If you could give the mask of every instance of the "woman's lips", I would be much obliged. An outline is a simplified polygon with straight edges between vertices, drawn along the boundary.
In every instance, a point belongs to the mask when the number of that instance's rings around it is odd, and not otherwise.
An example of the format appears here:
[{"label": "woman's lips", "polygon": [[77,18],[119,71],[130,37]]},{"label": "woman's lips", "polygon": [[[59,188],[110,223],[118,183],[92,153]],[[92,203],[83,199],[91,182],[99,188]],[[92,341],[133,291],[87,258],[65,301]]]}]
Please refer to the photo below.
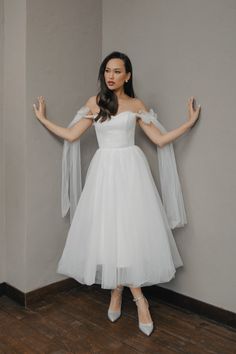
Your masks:
[{"label": "woman's lips", "polygon": [[111,82],[108,81],[109,86],[110,85],[114,85],[116,83],[109,81]]}]

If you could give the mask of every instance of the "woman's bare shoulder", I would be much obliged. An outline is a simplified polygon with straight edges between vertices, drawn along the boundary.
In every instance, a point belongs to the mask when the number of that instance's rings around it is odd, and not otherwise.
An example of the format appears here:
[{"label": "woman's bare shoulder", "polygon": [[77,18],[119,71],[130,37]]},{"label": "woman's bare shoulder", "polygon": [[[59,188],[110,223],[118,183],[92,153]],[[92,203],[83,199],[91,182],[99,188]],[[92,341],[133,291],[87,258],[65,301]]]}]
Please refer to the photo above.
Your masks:
[{"label": "woman's bare shoulder", "polygon": [[90,112],[93,114],[94,114],[98,113],[100,109],[96,102],[96,97],[98,96],[94,95],[96,96],[91,96],[87,101],[85,104],[86,106],[90,108]]},{"label": "woman's bare shoulder", "polygon": [[144,111],[148,111],[148,110],[145,104],[142,100],[137,98],[133,98],[134,110],[137,112],[141,111],[139,110]]}]

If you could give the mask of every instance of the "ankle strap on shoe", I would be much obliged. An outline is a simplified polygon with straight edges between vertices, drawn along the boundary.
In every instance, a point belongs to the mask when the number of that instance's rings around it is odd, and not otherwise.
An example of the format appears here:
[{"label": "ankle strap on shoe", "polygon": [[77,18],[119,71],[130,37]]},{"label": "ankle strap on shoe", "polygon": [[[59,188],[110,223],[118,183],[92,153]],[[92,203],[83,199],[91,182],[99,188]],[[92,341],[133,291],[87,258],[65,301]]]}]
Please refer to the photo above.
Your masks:
[{"label": "ankle strap on shoe", "polygon": [[139,299],[145,298],[145,296],[143,295],[140,296],[136,298],[133,298],[133,301],[137,302]]}]

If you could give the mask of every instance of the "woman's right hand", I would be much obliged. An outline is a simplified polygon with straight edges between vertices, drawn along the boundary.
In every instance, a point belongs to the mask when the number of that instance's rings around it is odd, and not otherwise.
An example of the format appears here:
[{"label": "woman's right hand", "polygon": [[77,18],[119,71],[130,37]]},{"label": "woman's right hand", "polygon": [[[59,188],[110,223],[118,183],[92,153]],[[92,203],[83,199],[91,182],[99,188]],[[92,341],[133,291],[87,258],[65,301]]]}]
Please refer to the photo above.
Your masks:
[{"label": "woman's right hand", "polygon": [[37,120],[43,121],[41,120],[46,119],[46,106],[43,96],[39,96],[38,99],[38,109],[36,105],[37,104],[33,104],[34,111],[36,116],[39,119]]},{"label": "woman's right hand", "polygon": [[199,115],[201,106],[199,104],[198,106],[195,110],[193,105],[194,101],[194,97],[192,96],[188,101],[188,120],[187,122],[189,125],[191,129],[196,123],[199,118]]}]

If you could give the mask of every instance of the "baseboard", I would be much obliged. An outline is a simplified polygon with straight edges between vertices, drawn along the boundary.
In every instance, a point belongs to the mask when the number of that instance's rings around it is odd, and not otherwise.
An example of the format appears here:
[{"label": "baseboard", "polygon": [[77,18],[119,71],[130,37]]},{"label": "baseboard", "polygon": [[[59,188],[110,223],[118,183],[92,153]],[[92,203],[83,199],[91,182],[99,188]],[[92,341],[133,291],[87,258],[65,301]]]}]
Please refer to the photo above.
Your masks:
[{"label": "baseboard", "polygon": [[164,288],[160,286],[152,286],[150,287],[145,287],[145,293],[156,299],[162,300],[162,301],[170,304],[190,311],[199,315],[207,317],[207,318],[221,323],[229,326],[236,329],[236,313],[223,309],[207,303],[201,301],[187,296],[182,294],[177,293],[169,289]]},{"label": "baseboard", "polygon": [[5,293],[5,283],[1,283],[0,286],[0,296],[4,295]]},{"label": "baseboard", "polygon": [[71,289],[75,287],[81,287],[82,285],[73,279],[72,278],[68,278],[61,281],[56,282],[35,290],[29,292],[25,294],[26,300],[26,306],[30,306],[31,304],[36,302],[44,298],[48,295],[55,294],[59,292],[66,291]]},{"label": "baseboard", "polygon": [[25,293],[9,284],[5,283],[0,284],[0,294],[2,295],[6,295],[21,305],[25,307],[29,307],[32,304],[45,298],[45,296],[68,290],[74,287],[82,286],[80,284],[73,279],[69,278],[64,280],[56,282],[29,292]]},{"label": "baseboard", "polygon": [[[236,314],[232,312],[198,300],[162,287],[155,285],[154,286],[143,287],[143,292],[156,300],[159,299],[166,303],[179,307],[220,323],[236,329]],[[48,295],[68,290],[75,287],[85,286],[70,278],[66,279],[26,293],[23,292],[6,283],[0,284],[0,295],[6,295],[20,304],[25,307],[29,307],[33,303],[39,301]],[[101,286],[96,284],[96,286]]]}]

